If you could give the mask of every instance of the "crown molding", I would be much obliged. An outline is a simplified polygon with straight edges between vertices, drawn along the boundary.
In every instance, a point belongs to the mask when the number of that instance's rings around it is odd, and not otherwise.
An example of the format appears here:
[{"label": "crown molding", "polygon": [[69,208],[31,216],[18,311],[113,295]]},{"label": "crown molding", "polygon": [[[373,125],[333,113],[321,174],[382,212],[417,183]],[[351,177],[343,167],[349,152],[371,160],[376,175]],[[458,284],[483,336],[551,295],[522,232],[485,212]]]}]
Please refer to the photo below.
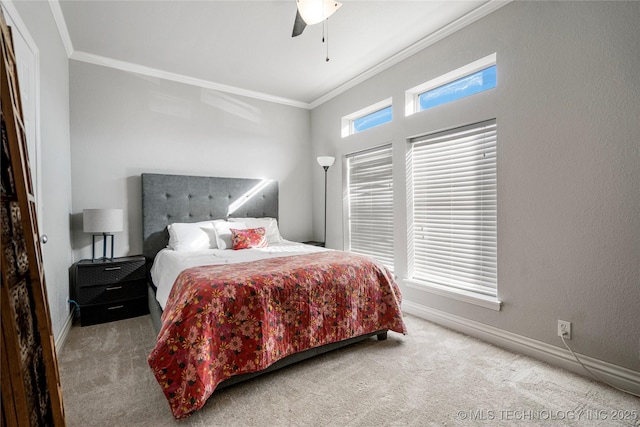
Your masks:
[{"label": "crown molding", "polygon": [[74,51],[73,44],[70,37],[64,16],[61,9],[60,4],[58,0],[49,0],[48,2],[62,41],[66,51],[67,57],[71,57]]},{"label": "crown molding", "polygon": [[143,75],[164,79],[181,83],[219,91],[265,101],[306,109],[310,108],[309,104],[304,102],[240,88],[170,72],[154,68],[115,59],[79,51],[74,51],[70,59]]},{"label": "crown molding", "polygon": [[350,80],[310,103],[245,89],[157,69],[84,52],[74,50],[72,43],[60,5],[59,0],[48,0],[53,15],[61,38],[69,58],[79,61],[173,81],[265,101],[311,110],[391,67],[487,15],[512,2],[514,0],[491,0],[462,17],[440,29]]},{"label": "crown molding", "polygon": [[223,92],[275,103],[306,109],[310,109],[310,104],[305,102],[240,88],[170,72],[154,68],[93,54],[75,50],[69,34],[65,19],[60,6],[59,0],[48,0],[49,5],[67,54],[68,58],[79,61],[135,73],[182,83],[194,86],[216,90]]},{"label": "crown molding", "polygon": [[512,2],[514,0],[491,0],[460,18],[445,26],[373,67],[310,103],[310,109],[313,109],[374,76],[406,59],[452,34],[488,15]]}]

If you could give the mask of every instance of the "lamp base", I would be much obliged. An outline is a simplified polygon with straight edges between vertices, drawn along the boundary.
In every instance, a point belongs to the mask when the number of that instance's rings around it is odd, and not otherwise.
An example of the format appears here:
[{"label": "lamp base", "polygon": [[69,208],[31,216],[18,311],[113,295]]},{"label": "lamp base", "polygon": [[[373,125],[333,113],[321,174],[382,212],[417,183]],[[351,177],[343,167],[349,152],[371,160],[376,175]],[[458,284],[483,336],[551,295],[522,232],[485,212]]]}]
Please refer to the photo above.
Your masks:
[{"label": "lamp base", "polygon": [[[114,235],[109,233],[104,233],[100,234],[92,234],[92,262],[99,261],[113,261],[114,247]],[[95,242],[96,236],[103,236],[103,256],[100,258],[96,258],[95,253]],[[110,236],[111,238],[111,256],[107,258],[107,241]]]}]

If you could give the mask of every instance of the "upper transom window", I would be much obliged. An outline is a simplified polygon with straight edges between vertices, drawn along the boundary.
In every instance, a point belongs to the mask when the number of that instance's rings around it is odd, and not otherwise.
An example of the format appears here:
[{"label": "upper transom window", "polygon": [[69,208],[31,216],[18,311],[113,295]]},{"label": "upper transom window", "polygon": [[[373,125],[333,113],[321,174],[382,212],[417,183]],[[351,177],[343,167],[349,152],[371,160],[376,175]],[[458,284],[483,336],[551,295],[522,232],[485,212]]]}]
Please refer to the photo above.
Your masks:
[{"label": "upper transom window", "polygon": [[392,98],[388,98],[384,100],[343,117],[342,118],[342,138],[392,121]]},{"label": "upper transom window", "polygon": [[409,115],[490,89],[495,88],[497,83],[496,74],[496,53],[431,80],[408,90],[405,94],[405,115]]}]

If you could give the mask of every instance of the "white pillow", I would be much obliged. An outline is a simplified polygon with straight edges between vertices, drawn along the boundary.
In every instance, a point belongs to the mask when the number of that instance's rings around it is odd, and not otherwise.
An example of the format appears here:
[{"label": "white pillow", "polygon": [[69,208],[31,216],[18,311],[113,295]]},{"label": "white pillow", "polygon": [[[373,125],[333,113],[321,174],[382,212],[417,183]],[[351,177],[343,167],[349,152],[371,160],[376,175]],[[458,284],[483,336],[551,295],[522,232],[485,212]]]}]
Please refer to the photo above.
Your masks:
[{"label": "white pillow", "polygon": [[169,242],[168,246],[178,252],[185,252],[203,250],[217,247],[214,230],[214,224],[223,220],[216,220],[214,221],[205,221],[194,223],[175,223],[168,225],[169,238]]},{"label": "white pillow", "polygon": [[232,240],[231,242],[232,237],[230,229],[232,228],[237,229],[247,229],[245,223],[241,222],[218,222],[214,224],[214,228],[216,237],[217,247],[220,249],[233,249]]},{"label": "white pillow", "polygon": [[269,245],[276,243],[281,243],[283,239],[280,234],[278,227],[277,220],[274,218],[267,217],[261,218],[252,218],[248,217],[246,218],[228,218],[228,221],[233,223],[242,222],[245,224],[248,229],[263,227],[265,228],[267,241]]}]

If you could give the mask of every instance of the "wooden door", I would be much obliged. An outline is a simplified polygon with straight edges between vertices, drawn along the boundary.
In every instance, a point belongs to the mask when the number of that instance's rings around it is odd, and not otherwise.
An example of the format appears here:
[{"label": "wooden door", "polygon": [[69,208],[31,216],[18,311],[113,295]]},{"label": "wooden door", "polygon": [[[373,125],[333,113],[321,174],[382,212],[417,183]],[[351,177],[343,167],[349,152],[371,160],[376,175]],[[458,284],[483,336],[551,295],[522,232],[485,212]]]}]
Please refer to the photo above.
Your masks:
[{"label": "wooden door", "polygon": [[0,201],[0,221],[1,241],[0,258],[2,274],[1,291],[1,383],[2,414],[0,421],[3,426],[65,426],[65,421],[59,375],[48,305],[36,211],[36,204],[30,172],[26,138],[11,34],[0,9],[2,59],[1,64],[1,93],[2,117],[1,128],[2,144],[1,161],[2,167]]}]

